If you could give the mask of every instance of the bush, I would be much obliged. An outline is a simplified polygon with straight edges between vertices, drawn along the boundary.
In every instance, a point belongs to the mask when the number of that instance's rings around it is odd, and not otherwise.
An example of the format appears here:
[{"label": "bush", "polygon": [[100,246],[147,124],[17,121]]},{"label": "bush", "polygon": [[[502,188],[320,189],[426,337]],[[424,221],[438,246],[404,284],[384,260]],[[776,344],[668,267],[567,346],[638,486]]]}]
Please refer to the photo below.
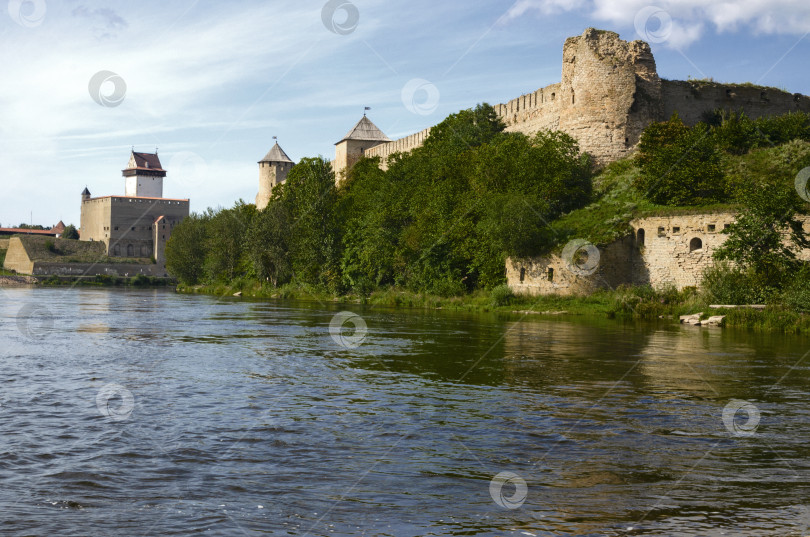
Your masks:
[{"label": "bush", "polygon": [[667,309],[661,295],[648,285],[635,287],[622,285],[617,288],[615,294],[613,301],[607,314],[611,317],[620,316],[627,316],[639,318],[655,318],[665,313]]},{"label": "bush", "polygon": [[78,240],[80,237],[78,231],[73,224],[69,224],[71,225],[66,226],[62,234],[61,233],[61,238],[65,239]]},{"label": "bush", "polygon": [[511,288],[507,284],[502,284],[492,289],[491,294],[491,303],[493,307],[499,307],[509,305],[514,297],[514,294]]},{"label": "bush", "polygon": [[151,284],[151,279],[143,274],[138,274],[132,278],[130,282],[132,286],[143,286]]},{"label": "bush", "polygon": [[767,303],[778,295],[778,290],[769,284],[768,275],[758,275],[752,270],[744,270],[719,261],[704,271],[702,283],[705,300],[711,303],[733,305],[760,304]]},{"label": "bush", "polygon": [[794,278],[786,288],[782,296],[783,303],[791,309],[796,311],[805,312],[810,312],[810,267],[804,267]]}]

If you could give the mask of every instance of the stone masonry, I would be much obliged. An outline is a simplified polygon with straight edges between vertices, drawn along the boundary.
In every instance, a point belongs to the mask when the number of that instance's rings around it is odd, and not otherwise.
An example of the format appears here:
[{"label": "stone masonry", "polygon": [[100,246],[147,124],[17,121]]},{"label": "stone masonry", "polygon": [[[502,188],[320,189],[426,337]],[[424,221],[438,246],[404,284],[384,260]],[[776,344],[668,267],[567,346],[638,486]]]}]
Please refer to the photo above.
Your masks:
[{"label": "stone masonry", "polygon": [[[594,270],[582,270],[583,261],[575,256],[570,258],[555,254],[526,259],[508,259],[506,263],[507,282],[514,292],[534,295],[543,294],[587,294],[601,288],[614,288],[622,284],[640,285],[649,284],[656,288],[672,285],[679,289],[700,284],[703,271],[712,264],[714,251],[724,243],[727,235],[722,232],[736,220],[734,212],[718,212],[714,213],[687,214],[641,218],[631,222],[632,234],[607,245],[599,246],[596,258],[585,263],[587,269],[593,261]],[[799,259],[810,260],[810,249],[799,252]],[[810,233],[810,217],[804,217],[804,229]]]},{"label": "stone masonry", "polygon": [[[494,107],[510,132],[520,132],[531,136],[541,129],[558,130],[568,133],[578,141],[582,150],[592,155],[597,164],[605,164],[628,155],[633,151],[644,128],[653,122],[665,120],[677,111],[685,123],[692,125],[703,119],[704,114],[719,109],[743,111],[751,117],[781,114],[793,111],[810,112],[810,97],[746,84],[725,84],[701,81],[664,81],[658,76],[655,60],[648,44],[640,40],[629,42],[621,40],[617,33],[589,28],[582,35],[568,38],[564,44],[561,81]],[[395,153],[409,151],[424,144],[430,129],[365,150],[365,156],[380,157],[384,168],[388,156]]]}]

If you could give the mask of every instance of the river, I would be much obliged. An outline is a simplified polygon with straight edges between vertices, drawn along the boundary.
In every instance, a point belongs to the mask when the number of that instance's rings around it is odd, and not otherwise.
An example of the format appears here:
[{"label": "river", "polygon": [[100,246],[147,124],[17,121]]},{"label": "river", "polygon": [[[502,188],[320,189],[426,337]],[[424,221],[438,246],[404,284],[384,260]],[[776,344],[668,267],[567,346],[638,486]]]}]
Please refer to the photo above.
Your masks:
[{"label": "river", "polygon": [[0,484],[0,535],[395,535],[805,535],[810,533],[809,339],[664,324],[578,318],[412,311],[317,303],[267,302],[180,295],[164,290],[0,288]]}]

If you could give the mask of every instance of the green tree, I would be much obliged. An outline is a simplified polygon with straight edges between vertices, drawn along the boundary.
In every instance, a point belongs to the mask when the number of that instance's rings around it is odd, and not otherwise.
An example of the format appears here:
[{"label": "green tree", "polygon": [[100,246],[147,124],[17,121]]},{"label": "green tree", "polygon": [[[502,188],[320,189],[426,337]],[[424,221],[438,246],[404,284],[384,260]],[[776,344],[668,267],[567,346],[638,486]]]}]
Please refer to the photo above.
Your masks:
[{"label": "green tree", "polygon": [[260,281],[269,282],[275,287],[288,282],[292,274],[290,258],[289,241],[291,234],[290,217],[285,207],[277,199],[271,201],[265,209],[257,214],[250,229],[248,243],[248,249],[256,274]]},{"label": "green tree", "polygon": [[580,206],[590,198],[591,163],[571,137],[560,133],[543,132],[531,138],[519,133],[503,133],[503,125],[489,106],[482,106],[453,115],[432,130],[423,147],[390,158],[388,171],[381,171],[374,159],[361,160],[350,172],[340,194],[344,225],[342,269],[348,285],[361,291],[388,284],[404,285],[414,290],[446,295],[459,293],[480,287],[494,287],[504,282],[504,259],[511,255],[531,255],[549,242],[549,223],[563,212]]},{"label": "green tree", "polygon": [[636,183],[636,187],[643,192],[646,198],[656,204],[677,206],[705,204],[725,199],[727,189],[719,152],[709,127],[705,124],[701,123],[692,128],[685,126],[676,113],[668,122],[650,124],[642,134],[638,149],[637,157],[642,173]]},{"label": "green tree", "polygon": [[291,267],[294,278],[301,282],[313,284],[323,284],[334,291],[340,286],[339,260],[340,254],[340,236],[341,224],[338,218],[337,193],[335,185],[335,176],[330,162],[322,158],[304,158],[292,168],[279,195],[279,201],[285,209],[291,223],[288,241]]},{"label": "green tree", "polygon": [[74,225],[70,224],[71,225],[66,226],[62,234],[61,233],[61,238],[67,239],[78,240],[79,238],[79,233]]},{"label": "green tree", "polygon": [[782,163],[774,163],[769,160],[751,160],[744,176],[736,178],[735,185],[737,198],[742,205],[735,222],[727,229],[728,237],[722,247],[715,251],[715,259],[731,261],[740,269],[752,272],[756,277],[761,288],[780,289],[799,269],[801,264],[796,255],[799,250],[810,245],[798,215],[807,211],[807,204],[798,194],[794,187],[793,177],[799,169],[795,163],[787,167]]},{"label": "green tree", "polygon": [[166,264],[168,272],[174,277],[186,284],[193,285],[199,283],[206,276],[204,267],[206,252],[206,244],[208,235],[207,226],[210,220],[210,214],[201,215],[193,213],[174,228],[165,248]]},{"label": "green tree", "polygon": [[205,267],[210,281],[231,281],[238,277],[247,275],[251,266],[246,246],[247,233],[250,228],[256,213],[255,205],[249,205],[240,200],[232,208],[220,210],[212,215],[207,226],[208,236],[206,242],[206,254]]}]

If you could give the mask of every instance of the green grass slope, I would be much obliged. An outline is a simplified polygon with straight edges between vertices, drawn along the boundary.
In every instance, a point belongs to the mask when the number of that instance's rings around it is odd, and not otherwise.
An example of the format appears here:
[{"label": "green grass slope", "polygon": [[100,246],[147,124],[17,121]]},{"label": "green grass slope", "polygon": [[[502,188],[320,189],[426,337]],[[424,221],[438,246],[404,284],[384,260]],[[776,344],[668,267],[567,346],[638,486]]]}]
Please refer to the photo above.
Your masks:
[{"label": "green grass slope", "polygon": [[[606,245],[631,233],[630,222],[634,219],[643,217],[732,211],[738,208],[731,193],[727,202],[712,205],[680,207],[657,205],[645,199],[644,194],[634,187],[634,181],[642,173],[634,158],[630,157],[607,165],[594,179],[594,201],[585,207],[568,213],[552,223],[555,251],[560,249],[567,241],[579,237],[597,245]],[[810,163],[810,141],[795,140],[784,145],[756,150],[741,156],[725,155],[724,169],[732,184],[744,177],[752,177],[767,185],[769,177],[791,174],[797,163]]]}]

